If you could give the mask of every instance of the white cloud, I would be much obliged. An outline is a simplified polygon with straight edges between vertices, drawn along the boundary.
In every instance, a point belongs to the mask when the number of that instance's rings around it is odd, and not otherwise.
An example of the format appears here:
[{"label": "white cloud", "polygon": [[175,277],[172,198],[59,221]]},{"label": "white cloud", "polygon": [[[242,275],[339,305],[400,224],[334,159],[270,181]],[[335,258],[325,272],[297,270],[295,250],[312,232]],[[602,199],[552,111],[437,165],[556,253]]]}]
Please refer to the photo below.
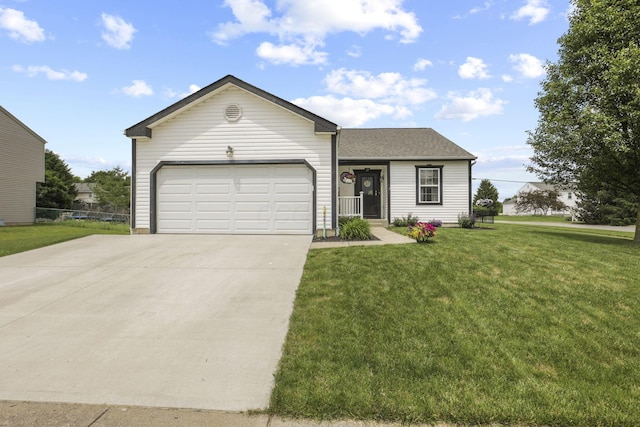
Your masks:
[{"label": "white cloud", "polygon": [[487,72],[488,67],[483,60],[478,58],[472,57],[467,57],[466,62],[459,67],[458,72],[459,76],[464,79],[487,79],[491,77]]},{"label": "white cloud", "polygon": [[361,51],[361,47],[357,45],[353,45],[349,50],[348,48],[347,52],[346,52],[348,56],[356,58],[360,57],[362,53]]},{"label": "white cloud", "polygon": [[413,69],[415,71],[423,71],[428,67],[434,66],[433,65],[433,63],[429,60],[421,58],[417,60],[418,61],[414,64]]},{"label": "white cloud", "polygon": [[296,66],[310,64],[325,64],[328,53],[324,52],[316,51],[315,46],[310,44],[302,46],[294,44],[276,46],[269,42],[263,42],[256,50],[257,55],[261,58],[275,64],[290,64]]},{"label": "white cloud", "polygon": [[406,107],[390,105],[376,102],[369,99],[337,98],[331,94],[326,96],[315,96],[308,98],[301,98],[295,99],[291,102],[298,105],[332,121],[346,127],[355,127],[360,126],[368,121],[384,116],[392,116],[397,119],[404,119],[413,115]]},{"label": "white cloud", "polygon": [[493,1],[485,1],[482,6],[478,6],[473,8],[469,11],[469,14],[476,14],[490,9],[493,5]]},{"label": "white cloud", "polygon": [[252,33],[265,33],[278,38],[280,46],[264,41],[257,50],[266,59],[278,63],[291,63],[295,65],[325,63],[326,53],[314,51],[317,46],[323,46],[327,35],[348,31],[363,34],[376,29],[382,29],[400,36],[400,43],[414,43],[423,31],[414,13],[405,11],[402,7],[402,0],[336,0],[314,1],[280,0],[272,11],[263,0],[225,0],[224,4],[231,9],[236,21],[222,23],[211,35],[213,41],[218,44],[228,44],[231,40]]},{"label": "white cloud", "polygon": [[214,42],[221,44],[225,44],[229,41],[249,33],[261,32],[274,33],[277,29],[276,23],[269,20],[271,16],[271,10],[264,4],[262,0],[225,0],[223,4],[231,9],[233,14],[238,22],[227,22],[219,25],[218,30],[211,35]]},{"label": "white cloud", "polygon": [[422,79],[412,78],[407,80],[399,73],[387,72],[374,75],[366,71],[348,70],[343,68],[330,72],[325,79],[328,90],[334,93],[362,98],[370,98],[379,99],[385,103],[399,104],[404,105],[408,104],[413,105],[425,103],[437,97],[436,93],[431,89],[424,87],[428,81]]},{"label": "white cloud", "polygon": [[545,74],[545,70],[544,68],[543,61],[529,54],[523,53],[519,54],[512,54],[509,58],[511,62],[515,63],[514,68],[517,71],[525,78],[537,78]]},{"label": "white cloud", "polygon": [[105,30],[102,34],[102,38],[111,46],[117,49],[130,49],[134,33],[137,31],[131,23],[128,23],[118,16],[102,13],[102,23],[105,29]]},{"label": "white cloud", "polygon": [[510,75],[504,74],[506,75],[502,75],[501,79],[502,77],[503,82],[508,83],[512,82],[514,80],[512,76]]},{"label": "white cloud", "polygon": [[179,98],[181,99],[186,97],[200,90],[202,88],[199,86],[194,84],[190,84],[187,92],[177,92],[169,88],[164,91],[164,95],[169,98]]},{"label": "white cloud", "polygon": [[448,94],[449,103],[445,104],[439,112],[435,116],[436,119],[443,120],[461,120],[467,122],[482,117],[500,114],[503,112],[503,107],[506,101],[494,98],[493,94],[489,88],[479,88],[478,90],[470,92],[465,96],[460,95],[452,92]]},{"label": "white cloud", "polygon": [[131,85],[121,89],[121,92],[129,96],[136,97],[153,95],[152,87],[148,85],[145,81],[141,80],[133,80]]},{"label": "white cloud", "polygon": [[45,37],[44,31],[36,21],[27,19],[22,11],[9,8],[0,8],[0,29],[8,30],[10,38],[28,43],[44,41]]},{"label": "white cloud", "polygon": [[425,103],[437,97],[434,91],[425,87],[427,81],[423,79],[408,79],[397,73],[382,73],[375,75],[367,71],[349,70],[343,68],[331,71],[325,78],[325,82],[329,95],[295,99],[291,102],[306,108],[343,126],[352,127],[360,126],[369,121],[388,115],[396,120],[405,120],[412,116],[413,112],[407,107]]},{"label": "white cloud", "polygon": [[510,16],[511,20],[516,20],[529,19],[529,25],[533,25],[544,21],[550,12],[550,8],[549,8],[546,0],[527,0],[525,5],[523,6]]},{"label": "white cloud", "polygon": [[11,68],[16,72],[26,73],[25,74],[30,77],[34,77],[39,74],[43,74],[50,80],[64,80],[82,82],[88,78],[88,74],[77,71],[71,71],[63,69],[61,70],[55,70],[48,66],[32,66],[24,67],[20,65],[15,65]]}]

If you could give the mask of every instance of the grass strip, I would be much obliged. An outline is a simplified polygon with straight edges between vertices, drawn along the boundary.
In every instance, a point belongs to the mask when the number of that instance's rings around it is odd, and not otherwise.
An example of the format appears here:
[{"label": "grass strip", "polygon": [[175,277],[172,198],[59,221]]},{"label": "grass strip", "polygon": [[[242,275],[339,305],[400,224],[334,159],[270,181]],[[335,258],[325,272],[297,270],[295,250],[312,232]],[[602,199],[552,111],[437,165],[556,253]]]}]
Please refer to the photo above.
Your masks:
[{"label": "grass strip", "polygon": [[70,240],[95,234],[129,234],[129,226],[125,224],[114,224],[102,222],[86,221],[67,221],[59,223],[49,223],[25,226],[18,226],[0,227],[0,256],[4,256],[38,248]]}]

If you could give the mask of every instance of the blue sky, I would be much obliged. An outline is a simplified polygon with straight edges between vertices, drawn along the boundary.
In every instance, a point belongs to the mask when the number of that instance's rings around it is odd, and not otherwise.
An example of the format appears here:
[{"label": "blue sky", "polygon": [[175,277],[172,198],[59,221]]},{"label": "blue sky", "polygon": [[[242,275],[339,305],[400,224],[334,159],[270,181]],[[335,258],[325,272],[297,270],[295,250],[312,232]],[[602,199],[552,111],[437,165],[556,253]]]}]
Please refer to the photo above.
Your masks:
[{"label": "blue sky", "polygon": [[467,0],[463,1],[391,0],[207,0],[138,2],[129,0],[90,1],[82,0],[0,0],[0,104],[49,142],[46,147],[62,156],[75,174],[84,178],[92,171],[131,166],[130,143],[122,131],[196,90],[230,74],[301,106],[344,127],[431,127],[479,157],[473,169],[474,179],[491,178],[502,199],[513,195],[523,182],[537,179],[524,170],[532,153],[526,142],[528,130],[535,130],[538,114],[533,103],[544,77],[544,62],[557,60],[557,39],[568,29],[569,0]]}]

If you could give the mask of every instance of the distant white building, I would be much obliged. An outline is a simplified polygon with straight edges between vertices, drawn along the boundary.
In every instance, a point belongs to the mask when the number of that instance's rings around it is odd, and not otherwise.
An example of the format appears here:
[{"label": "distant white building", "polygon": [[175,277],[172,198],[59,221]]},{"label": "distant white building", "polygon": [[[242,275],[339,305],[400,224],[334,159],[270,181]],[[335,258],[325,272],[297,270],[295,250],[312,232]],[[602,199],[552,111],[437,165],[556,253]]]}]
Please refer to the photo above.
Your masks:
[{"label": "distant white building", "polygon": [[566,209],[561,211],[551,211],[547,214],[554,215],[574,215],[577,208],[577,202],[578,198],[574,188],[564,187],[560,187],[540,182],[530,182],[525,184],[517,191],[516,196],[512,199],[503,203],[503,215],[527,215],[542,214],[541,212],[527,211],[516,212],[516,204],[521,194],[534,191],[556,190],[559,194],[558,200],[562,202],[566,207]]}]

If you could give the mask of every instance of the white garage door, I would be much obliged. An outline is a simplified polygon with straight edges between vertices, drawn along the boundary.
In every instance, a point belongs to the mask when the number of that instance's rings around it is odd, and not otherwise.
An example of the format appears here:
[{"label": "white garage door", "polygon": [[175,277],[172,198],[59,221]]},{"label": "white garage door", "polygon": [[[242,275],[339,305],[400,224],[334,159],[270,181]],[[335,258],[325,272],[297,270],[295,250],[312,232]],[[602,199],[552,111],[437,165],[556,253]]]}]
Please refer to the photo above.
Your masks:
[{"label": "white garage door", "polygon": [[161,233],[214,233],[253,234],[311,234],[313,215],[313,178],[311,170],[303,164],[286,165],[234,165],[190,166],[163,166],[157,174],[156,232]]}]

